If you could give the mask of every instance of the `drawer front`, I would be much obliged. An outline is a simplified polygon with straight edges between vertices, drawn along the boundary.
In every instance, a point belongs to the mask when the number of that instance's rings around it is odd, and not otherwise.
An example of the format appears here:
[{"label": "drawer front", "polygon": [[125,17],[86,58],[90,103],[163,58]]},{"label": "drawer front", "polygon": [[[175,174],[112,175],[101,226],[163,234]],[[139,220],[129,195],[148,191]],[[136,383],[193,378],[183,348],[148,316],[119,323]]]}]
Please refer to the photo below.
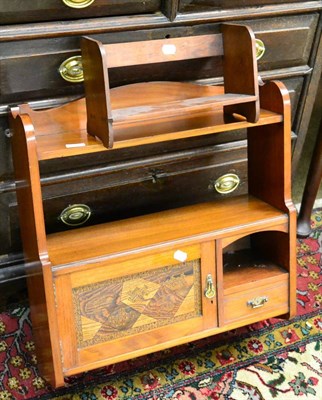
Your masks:
[{"label": "drawer front", "polygon": [[74,38],[70,40],[64,39],[49,39],[21,42],[8,42],[0,43],[0,69],[2,77],[0,87],[0,104],[15,104],[44,98],[66,96],[80,96],[83,92],[83,83],[65,81],[59,72],[60,66],[65,60],[72,56],[79,55],[78,45],[78,41]]},{"label": "drawer front", "polygon": [[[44,187],[44,206],[47,232],[64,230],[71,226],[76,226],[83,221],[87,225],[159,211],[185,205],[243,194],[247,192],[246,148],[232,149],[227,160],[227,151],[204,154],[191,154],[191,158],[164,163],[149,164],[138,168],[128,166],[118,171],[107,173],[100,176],[93,176],[81,181],[77,180],[66,183]],[[79,204],[88,206],[91,214],[86,222],[79,213],[80,221],[77,220],[77,214],[69,227],[61,212],[71,205],[76,205],[75,213]],[[237,161],[230,161],[235,157]],[[73,213],[72,209],[69,213]]]},{"label": "drawer front", "polygon": [[132,0],[45,0],[0,0],[0,20],[2,24],[21,23],[28,22],[73,19],[104,16],[125,15],[147,13],[152,13],[160,10],[161,4],[161,0],[148,0],[146,1]]},{"label": "drawer front", "polygon": [[199,245],[183,246],[179,248],[170,248],[160,251],[121,261],[105,262],[95,265],[81,266],[81,271],[74,270],[70,275],[67,270],[55,279],[55,291],[57,296],[58,322],[64,356],[64,365],[66,369],[80,368],[86,365],[104,360],[105,364],[117,359],[129,358],[129,353],[148,352],[151,346],[162,346],[162,343],[178,340],[200,331],[208,325],[216,326],[215,299],[211,303],[203,294],[209,269],[214,270],[214,264],[210,267],[202,261],[202,250]]},{"label": "drawer front", "polygon": [[237,321],[254,322],[259,320],[265,316],[265,318],[286,314],[289,310],[289,303],[288,299],[289,295],[289,287],[287,279],[288,275],[286,273],[284,278],[268,284],[256,282],[256,288],[251,289],[230,294],[224,296],[224,324],[231,324]]},{"label": "drawer front", "polygon": [[[79,42],[80,37],[76,36],[62,37],[9,42],[0,41],[0,69],[1,73],[0,94],[0,105],[10,104],[16,104],[18,98],[22,102],[65,96],[67,97],[84,95],[83,82],[77,80],[82,75],[81,59],[79,66],[80,75],[75,75],[75,71],[67,60],[81,55]],[[305,14],[301,18],[292,16],[273,18],[269,18],[242,22],[251,26],[257,38],[263,40],[265,47],[265,52],[259,61],[259,70],[264,76],[266,71],[282,69],[298,66],[306,66],[309,62],[309,58],[318,19],[318,14]],[[216,57],[205,60],[201,66],[199,60],[178,63],[174,69],[171,62],[157,68],[150,65],[131,68],[113,69],[110,74],[110,85],[115,86],[140,81],[142,76],[147,80],[181,80],[206,79],[216,78],[221,79],[222,71],[220,58]],[[194,26],[193,31],[187,27],[183,27],[127,32],[111,32],[91,36],[105,43],[111,43],[119,41],[140,40],[164,38],[165,35],[176,36],[196,35],[214,32],[219,32],[220,24]],[[287,76],[288,72],[283,69],[283,75]]]},{"label": "drawer front", "polygon": [[[180,3],[179,10],[182,12],[197,12],[208,11],[221,10],[229,8],[251,7],[258,6],[277,4],[280,4],[281,2],[277,0],[246,0],[241,2],[240,0],[212,0],[208,1],[200,0],[181,0]],[[301,2],[300,0],[284,0],[283,3],[290,3]]]},{"label": "drawer front", "polygon": [[308,65],[319,16],[316,12],[312,14],[306,14],[299,16],[292,16],[273,18],[269,18],[249,21],[249,25],[253,30],[257,39],[259,39],[264,43],[265,51],[258,62],[259,71],[265,71],[298,66],[303,66]]},{"label": "drawer front", "polygon": [[[80,36],[62,36],[55,38],[49,38],[19,41],[0,41],[0,69],[1,73],[0,94],[0,104],[16,103],[19,98],[19,103],[39,99],[46,99],[52,97],[84,95],[80,45]],[[142,76],[145,81],[172,80],[191,80],[201,78],[210,78],[214,76],[222,76],[222,63],[220,57],[215,57],[201,62],[197,60],[179,61],[174,69],[172,63],[159,64],[157,69],[154,65],[137,66],[117,69],[112,69],[109,74],[110,83],[111,87],[142,81]],[[91,35],[89,36],[105,43],[125,42],[131,40],[135,41],[164,38],[166,35],[183,36],[194,34],[188,27],[124,32],[114,32]],[[196,28],[197,33],[204,33],[203,26]],[[220,32],[218,24],[211,31]],[[79,72],[75,74],[75,62]]]}]

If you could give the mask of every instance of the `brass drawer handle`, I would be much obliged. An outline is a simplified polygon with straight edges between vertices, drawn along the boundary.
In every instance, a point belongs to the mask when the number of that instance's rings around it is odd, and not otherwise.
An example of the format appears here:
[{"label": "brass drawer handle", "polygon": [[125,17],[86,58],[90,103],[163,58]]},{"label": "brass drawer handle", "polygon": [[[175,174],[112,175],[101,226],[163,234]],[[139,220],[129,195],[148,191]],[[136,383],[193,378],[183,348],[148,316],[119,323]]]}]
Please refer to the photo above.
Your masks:
[{"label": "brass drawer handle", "polygon": [[83,82],[84,80],[82,61],[82,60],[81,56],[74,56],[67,59],[61,64],[59,68],[59,72],[62,78],[67,81],[70,82],[76,83]]},{"label": "brass drawer handle", "polygon": [[265,53],[266,50],[264,42],[260,39],[255,38],[256,48],[256,59],[258,60],[262,58]]},{"label": "brass drawer handle", "polygon": [[251,300],[247,301],[247,305],[254,309],[257,308],[264,306],[265,303],[268,302],[268,297],[266,296],[260,296],[262,297],[257,297]]},{"label": "brass drawer handle", "polygon": [[232,192],[237,189],[240,183],[240,179],[237,174],[230,173],[222,176],[217,179],[214,184],[214,187],[217,192],[221,194],[227,194]]},{"label": "brass drawer handle", "polygon": [[59,217],[59,218],[65,225],[72,226],[78,226],[83,224],[89,219],[91,215],[91,211],[90,207],[84,204],[74,204],[65,208],[61,213]]},{"label": "brass drawer handle", "polygon": [[204,293],[205,295],[208,299],[212,299],[215,295],[216,293],[215,288],[213,283],[213,279],[211,274],[208,274],[206,282],[206,286],[207,285]]},{"label": "brass drawer handle", "polygon": [[62,0],[64,4],[68,6],[68,7],[75,8],[83,8],[87,7],[92,4],[95,0]]}]

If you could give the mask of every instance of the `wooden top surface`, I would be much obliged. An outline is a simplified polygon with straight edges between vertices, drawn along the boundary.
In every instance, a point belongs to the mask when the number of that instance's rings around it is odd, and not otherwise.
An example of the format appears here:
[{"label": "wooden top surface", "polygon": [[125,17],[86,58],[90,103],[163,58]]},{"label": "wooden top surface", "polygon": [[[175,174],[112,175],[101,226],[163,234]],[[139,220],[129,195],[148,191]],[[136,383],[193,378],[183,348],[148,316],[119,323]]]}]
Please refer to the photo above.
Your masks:
[{"label": "wooden top surface", "polygon": [[[155,106],[160,103],[183,102],[188,99],[197,101],[203,97],[218,96],[223,96],[223,88],[215,86],[203,86],[189,83],[171,82],[151,82],[123,86],[111,90],[111,103],[116,117],[121,114],[124,118],[125,109],[129,110],[128,117],[113,124],[114,134],[114,144],[113,149],[197,136],[250,127],[255,124],[237,118],[228,123],[224,121],[222,105],[217,108],[216,102],[209,104],[205,103],[202,109],[193,107],[193,102],[174,115],[169,112],[162,118]],[[98,152],[107,150],[98,139],[87,134],[86,124],[87,118],[85,100],[81,99],[60,107],[43,111],[34,111],[27,105],[20,106],[20,112],[30,114],[35,130],[37,145],[38,159],[42,160]],[[256,125],[264,125],[279,122],[283,119],[281,115],[265,110],[261,110],[260,118]],[[138,109],[142,110],[140,118],[135,121],[131,120],[131,110]],[[154,118],[144,119],[148,108],[153,109]],[[239,100],[243,101],[241,96]]]},{"label": "wooden top surface", "polygon": [[49,257],[54,266],[105,256],[115,256],[122,252],[130,253],[139,249],[148,248],[154,245],[170,242],[174,244],[179,244],[180,240],[210,238],[232,235],[238,228],[238,234],[246,233],[253,228],[267,228],[288,222],[288,216],[256,198],[247,196],[241,196],[221,201],[217,201],[190,206],[127,219],[48,235],[47,242]]}]

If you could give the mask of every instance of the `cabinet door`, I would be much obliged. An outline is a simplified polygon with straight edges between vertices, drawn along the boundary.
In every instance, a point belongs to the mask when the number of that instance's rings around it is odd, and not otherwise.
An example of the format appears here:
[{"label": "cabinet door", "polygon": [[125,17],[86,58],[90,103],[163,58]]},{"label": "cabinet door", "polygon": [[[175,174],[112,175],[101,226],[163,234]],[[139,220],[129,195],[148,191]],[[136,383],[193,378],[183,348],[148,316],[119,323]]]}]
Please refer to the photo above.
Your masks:
[{"label": "cabinet door", "polygon": [[141,355],[185,342],[201,335],[204,330],[217,327],[216,297],[215,292],[206,293],[211,287],[211,281],[215,283],[214,247],[212,242],[162,250],[112,262],[102,262],[97,266],[90,264],[75,269],[70,273],[59,274],[55,280],[55,289],[57,304],[58,325],[63,355],[63,363],[68,375],[74,373]]}]

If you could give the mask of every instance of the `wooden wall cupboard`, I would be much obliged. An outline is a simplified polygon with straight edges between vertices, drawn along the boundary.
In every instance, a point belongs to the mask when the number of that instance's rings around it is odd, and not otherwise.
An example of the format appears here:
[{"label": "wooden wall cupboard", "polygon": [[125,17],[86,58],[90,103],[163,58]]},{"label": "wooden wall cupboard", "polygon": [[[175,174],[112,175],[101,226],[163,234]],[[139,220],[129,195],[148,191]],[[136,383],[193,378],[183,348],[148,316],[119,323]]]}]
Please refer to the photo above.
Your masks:
[{"label": "wooden wall cupboard", "polygon": [[[120,109],[126,118],[116,127],[113,146],[87,134],[84,124],[88,119],[84,113],[90,112],[81,99],[54,109],[34,111],[26,104],[11,108],[10,126],[21,230],[28,270],[28,284],[34,334],[39,352],[40,367],[44,376],[55,386],[62,386],[66,377],[88,370],[194,340],[266,318],[295,315],[295,209],[291,200],[291,126],[289,93],[281,82],[269,82],[258,88],[254,35],[245,26],[223,25],[223,35],[210,35],[224,41],[225,93],[218,87],[172,82],[132,84],[111,91],[111,105],[122,107],[112,111],[117,114]],[[247,164],[248,186],[245,194],[181,207],[176,207],[148,214],[143,207],[139,216],[96,224],[53,233],[46,232],[41,179],[41,164],[57,158],[62,162],[82,156],[117,153],[121,147],[133,151],[152,144],[167,149],[184,139],[212,136],[235,130],[247,130]],[[238,40],[238,45],[244,47],[239,56],[252,59],[243,61],[245,78],[242,84],[237,79],[237,88],[251,93],[231,95],[230,90],[237,78],[231,65],[239,64],[238,51],[233,51],[237,36],[246,40]],[[136,104],[144,105],[152,115],[138,114],[133,120],[133,97]],[[161,49],[174,43],[179,46],[181,42],[164,39],[160,45]],[[222,185],[231,188],[231,180]],[[158,109],[154,99],[162,102]],[[155,46],[158,40],[146,42]],[[85,74],[86,80],[94,77]],[[135,51],[141,51],[142,43]],[[184,53],[192,49],[188,45]]]},{"label": "wooden wall cupboard", "polygon": [[[18,278],[23,278],[26,269],[32,271],[35,266],[23,257],[11,152],[11,134],[8,122],[9,108],[28,101],[33,108],[41,110],[61,105],[84,95],[82,76],[80,36],[88,35],[103,42],[115,43],[128,41],[179,37],[219,32],[221,22],[238,22],[252,27],[257,38],[264,43],[265,51],[262,56],[263,44],[259,42],[259,74],[263,80],[280,79],[285,83],[291,96],[293,152],[293,167],[295,171],[305,137],[321,69],[321,1],[242,1],[211,1],[206,7],[202,1],[138,1],[126,2],[97,0],[84,2],[87,7],[75,7],[79,1],[21,1],[9,2],[0,0],[0,230],[0,271],[1,287],[8,280],[13,280],[15,287]],[[64,159],[51,159],[40,163],[43,204],[47,234],[72,231],[80,226],[88,228],[99,223],[111,222],[179,207],[238,197],[249,193],[246,128],[214,135],[179,140],[171,143],[158,144],[76,156]],[[292,302],[285,294],[294,289],[288,275],[289,261],[277,262],[278,253],[273,261],[283,266],[283,270],[264,278],[260,286],[272,288],[271,283],[280,280],[283,288],[282,300],[272,300],[277,315],[289,312]],[[195,78],[195,67],[181,62],[176,69],[165,67],[139,69],[147,80],[158,80],[165,76],[172,80],[183,79],[189,81]],[[200,84],[222,85],[222,71],[217,57],[205,62],[197,78]],[[138,69],[131,66],[111,76],[110,83],[114,86],[137,81]],[[204,319],[214,333],[219,332],[223,325],[234,327],[235,322],[224,315]],[[278,216],[278,229],[288,238],[286,218],[287,210],[283,207],[282,216]],[[222,305],[231,302],[219,290],[214,308],[222,310]],[[220,249],[222,238],[216,235],[210,237],[208,246]],[[202,274],[201,299],[204,291],[206,274],[199,265],[194,273]],[[72,372],[79,368],[80,361],[76,362],[73,354],[67,367]],[[220,277],[221,269],[218,254],[212,272]],[[251,229],[246,236],[253,237],[259,234]],[[254,309],[257,318],[264,318],[260,310]],[[62,384],[62,375],[57,374],[56,383]],[[171,250],[178,247],[171,241],[167,244]],[[190,339],[204,335],[194,331]],[[257,293],[250,293],[247,300],[257,297]],[[263,183],[266,179],[266,172],[261,170]],[[201,254],[204,244],[196,244]],[[89,330],[94,334],[96,328],[89,324]],[[74,323],[82,330],[83,326],[78,320]],[[157,272],[168,267],[166,261]],[[70,278],[57,278],[59,283]],[[274,178],[266,186],[274,185]],[[137,349],[135,354],[142,354],[142,350]],[[102,281],[98,280],[93,285],[100,285]],[[128,279],[120,275],[119,281]],[[79,338],[73,338],[75,344]],[[161,348],[164,344],[153,347]]]}]

